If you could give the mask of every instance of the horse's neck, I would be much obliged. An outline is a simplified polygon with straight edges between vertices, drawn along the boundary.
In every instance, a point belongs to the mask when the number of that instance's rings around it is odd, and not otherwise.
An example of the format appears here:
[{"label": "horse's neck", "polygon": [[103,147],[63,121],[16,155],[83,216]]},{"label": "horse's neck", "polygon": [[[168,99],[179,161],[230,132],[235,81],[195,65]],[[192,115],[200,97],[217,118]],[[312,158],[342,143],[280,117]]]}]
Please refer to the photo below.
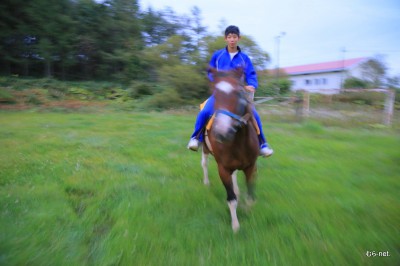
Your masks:
[{"label": "horse's neck", "polygon": [[251,141],[250,140],[251,135],[254,133],[256,134],[255,129],[254,131],[254,126],[252,124],[250,119],[247,124],[244,126],[237,132],[237,136],[238,138],[241,137],[247,142]]}]

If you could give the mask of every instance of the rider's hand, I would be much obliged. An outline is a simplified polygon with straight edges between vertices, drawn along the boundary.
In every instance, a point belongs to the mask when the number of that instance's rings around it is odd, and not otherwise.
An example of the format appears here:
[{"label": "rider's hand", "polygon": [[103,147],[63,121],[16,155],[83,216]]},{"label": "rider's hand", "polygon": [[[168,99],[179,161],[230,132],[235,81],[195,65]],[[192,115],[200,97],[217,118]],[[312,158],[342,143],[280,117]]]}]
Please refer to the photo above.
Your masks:
[{"label": "rider's hand", "polygon": [[248,86],[244,86],[245,90],[249,92],[255,92],[255,88],[251,85],[246,85]]}]

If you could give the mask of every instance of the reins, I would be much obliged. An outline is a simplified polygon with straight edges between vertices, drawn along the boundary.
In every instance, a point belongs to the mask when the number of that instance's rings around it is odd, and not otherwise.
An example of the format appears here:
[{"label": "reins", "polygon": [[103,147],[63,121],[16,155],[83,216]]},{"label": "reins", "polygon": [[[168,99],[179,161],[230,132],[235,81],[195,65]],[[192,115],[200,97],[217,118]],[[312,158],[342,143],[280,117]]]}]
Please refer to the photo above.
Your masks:
[{"label": "reins", "polygon": [[240,116],[229,111],[222,109],[220,109],[215,112],[217,114],[219,114],[220,113],[228,116],[236,120],[240,123],[241,126],[247,125],[248,120],[250,119],[251,115],[250,113],[246,113],[244,116]]}]

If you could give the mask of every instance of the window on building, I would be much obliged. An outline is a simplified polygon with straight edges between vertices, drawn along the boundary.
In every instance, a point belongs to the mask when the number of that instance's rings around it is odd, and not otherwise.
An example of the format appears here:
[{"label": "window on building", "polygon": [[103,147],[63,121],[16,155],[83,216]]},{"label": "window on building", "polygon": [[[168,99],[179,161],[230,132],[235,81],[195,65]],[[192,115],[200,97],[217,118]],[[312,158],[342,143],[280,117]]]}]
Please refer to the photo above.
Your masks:
[{"label": "window on building", "polygon": [[305,85],[311,85],[312,84],[311,80],[307,79],[305,81]]},{"label": "window on building", "polygon": [[327,85],[325,84],[329,84],[328,83],[326,78],[322,78],[322,84]]}]

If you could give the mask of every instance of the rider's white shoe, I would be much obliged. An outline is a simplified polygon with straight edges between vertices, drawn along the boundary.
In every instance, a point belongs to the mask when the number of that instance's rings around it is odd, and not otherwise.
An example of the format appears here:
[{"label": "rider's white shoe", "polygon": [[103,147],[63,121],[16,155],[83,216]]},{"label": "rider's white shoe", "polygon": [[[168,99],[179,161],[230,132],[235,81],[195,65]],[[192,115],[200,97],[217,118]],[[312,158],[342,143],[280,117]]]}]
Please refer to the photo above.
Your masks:
[{"label": "rider's white shoe", "polygon": [[197,151],[199,147],[199,141],[195,138],[191,138],[187,146],[188,149],[195,151]]},{"label": "rider's white shoe", "polygon": [[268,157],[272,155],[274,151],[270,148],[269,148],[267,144],[263,144],[260,148],[260,155],[264,157]]}]

